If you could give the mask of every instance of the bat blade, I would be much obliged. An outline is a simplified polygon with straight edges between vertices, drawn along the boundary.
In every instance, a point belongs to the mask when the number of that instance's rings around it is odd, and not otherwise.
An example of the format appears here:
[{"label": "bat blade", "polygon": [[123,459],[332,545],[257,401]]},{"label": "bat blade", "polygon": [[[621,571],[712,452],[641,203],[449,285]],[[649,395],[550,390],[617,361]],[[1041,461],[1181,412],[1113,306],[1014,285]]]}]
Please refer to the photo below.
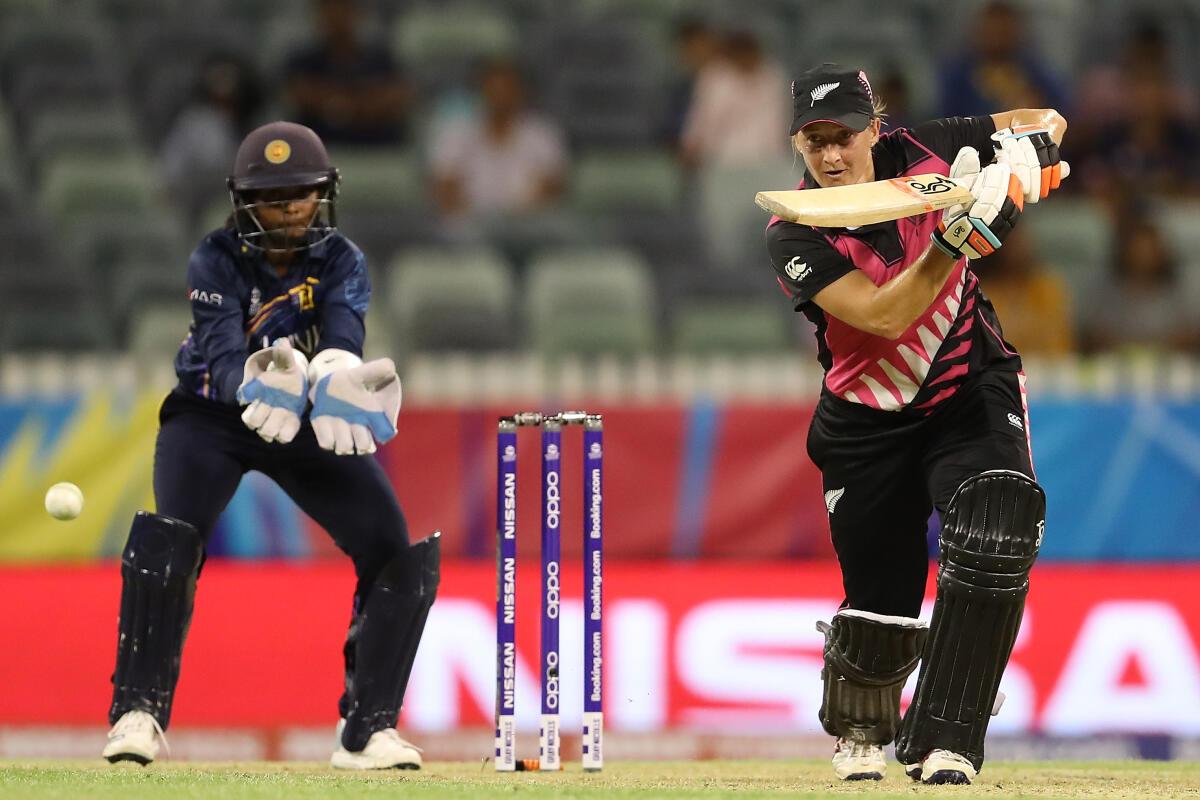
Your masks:
[{"label": "bat blade", "polygon": [[838,227],[857,226],[893,220],[944,209],[968,200],[972,197],[966,186],[946,176],[935,174],[924,174],[829,188],[758,192],[755,198],[756,205],[788,221],[820,227]]}]

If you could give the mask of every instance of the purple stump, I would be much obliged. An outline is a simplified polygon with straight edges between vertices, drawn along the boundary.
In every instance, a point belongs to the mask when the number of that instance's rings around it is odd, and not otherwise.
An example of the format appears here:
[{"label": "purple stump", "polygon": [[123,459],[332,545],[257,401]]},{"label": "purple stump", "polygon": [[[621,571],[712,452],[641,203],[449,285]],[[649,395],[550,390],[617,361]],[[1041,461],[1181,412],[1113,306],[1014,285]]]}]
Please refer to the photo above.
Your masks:
[{"label": "purple stump", "polygon": [[517,763],[515,749],[516,719],[515,699],[517,666],[515,635],[516,588],[516,562],[517,430],[515,422],[510,418],[502,418],[498,424],[497,541],[496,719],[495,770],[500,771],[515,771]]},{"label": "purple stump", "polygon": [[543,585],[540,658],[541,686],[540,763],[541,770],[556,771],[560,768],[559,712],[560,682],[560,651],[559,646],[561,599],[561,471],[561,424],[557,418],[544,420],[542,427],[542,472],[543,506],[541,557]]},{"label": "purple stump", "polygon": [[584,692],[582,750],[583,768],[587,770],[600,770],[603,766],[603,655],[602,651],[603,583],[602,507],[603,501],[603,432],[601,416],[596,415],[587,417],[584,423],[583,457],[584,471],[583,481],[584,513],[583,521],[585,602],[584,615]]}]

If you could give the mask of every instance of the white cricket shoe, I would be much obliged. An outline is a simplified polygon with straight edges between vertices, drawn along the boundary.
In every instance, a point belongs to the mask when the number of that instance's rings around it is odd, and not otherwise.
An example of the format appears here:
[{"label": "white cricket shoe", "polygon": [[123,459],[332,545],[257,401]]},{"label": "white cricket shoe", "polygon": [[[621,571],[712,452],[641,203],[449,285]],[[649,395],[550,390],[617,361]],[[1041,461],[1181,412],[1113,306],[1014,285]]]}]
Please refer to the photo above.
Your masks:
[{"label": "white cricket shoe", "polygon": [[133,710],[122,715],[108,734],[108,742],[101,755],[110,762],[133,761],[144,766],[152,762],[158,754],[160,738],[165,745],[165,736],[161,727],[153,715],[142,710]]},{"label": "white cricket shoe", "polygon": [[836,742],[832,762],[836,776],[840,779],[848,781],[865,780],[882,780],[886,772],[886,759],[883,747],[879,745],[866,743],[840,737]]},{"label": "white cricket shoe", "polygon": [[977,773],[971,761],[965,757],[947,750],[934,749],[918,764],[905,765],[905,772],[911,778],[927,784],[971,784]]},{"label": "white cricket shoe", "polygon": [[419,770],[422,765],[421,749],[401,737],[395,728],[388,728],[372,734],[363,750],[355,752],[345,749],[341,742],[341,735],[346,723],[344,719],[338,722],[337,731],[338,746],[331,758],[331,766],[340,769],[370,770],[375,769],[406,769]]}]

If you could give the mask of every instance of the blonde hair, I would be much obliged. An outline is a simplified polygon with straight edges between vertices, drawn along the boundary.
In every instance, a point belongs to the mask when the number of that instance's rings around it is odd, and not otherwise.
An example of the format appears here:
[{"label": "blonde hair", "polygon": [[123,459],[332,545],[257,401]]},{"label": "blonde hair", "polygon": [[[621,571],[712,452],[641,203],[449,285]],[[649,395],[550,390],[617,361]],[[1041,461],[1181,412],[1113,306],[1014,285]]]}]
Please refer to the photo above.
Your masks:
[{"label": "blonde hair", "polygon": [[886,112],[887,104],[885,100],[879,95],[872,94],[872,99],[871,101],[873,116],[882,120],[887,116]]}]

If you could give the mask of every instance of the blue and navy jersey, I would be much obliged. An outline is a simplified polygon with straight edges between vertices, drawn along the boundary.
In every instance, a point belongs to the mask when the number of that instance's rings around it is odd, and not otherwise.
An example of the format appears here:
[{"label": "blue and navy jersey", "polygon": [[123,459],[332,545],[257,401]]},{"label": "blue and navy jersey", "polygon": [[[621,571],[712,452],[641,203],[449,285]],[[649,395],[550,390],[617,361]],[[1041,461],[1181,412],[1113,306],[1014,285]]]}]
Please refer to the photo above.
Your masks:
[{"label": "blue and navy jersey", "polygon": [[361,356],[365,331],[364,324],[370,293],[370,284],[363,252],[340,233],[298,255],[285,276],[280,277],[262,253],[242,244],[231,227],[209,233],[189,258],[187,283],[193,321],[174,362],[181,392],[236,406],[236,391],[242,380],[244,364],[249,355],[281,337],[289,337],[294,347],[310,358],[322,349],[337,348]]}]

